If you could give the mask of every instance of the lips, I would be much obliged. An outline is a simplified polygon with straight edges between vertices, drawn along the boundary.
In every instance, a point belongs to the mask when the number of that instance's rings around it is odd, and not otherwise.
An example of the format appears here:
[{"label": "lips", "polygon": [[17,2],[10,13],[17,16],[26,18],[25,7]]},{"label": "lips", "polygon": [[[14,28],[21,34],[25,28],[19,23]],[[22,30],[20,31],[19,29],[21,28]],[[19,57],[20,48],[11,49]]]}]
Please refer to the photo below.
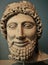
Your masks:
[{"label": "lips", "polygon": [[26,42],[14,42],[14,45],[21,47],[25,46],[30,43],[27,42],[29,41],[24,41]]}]

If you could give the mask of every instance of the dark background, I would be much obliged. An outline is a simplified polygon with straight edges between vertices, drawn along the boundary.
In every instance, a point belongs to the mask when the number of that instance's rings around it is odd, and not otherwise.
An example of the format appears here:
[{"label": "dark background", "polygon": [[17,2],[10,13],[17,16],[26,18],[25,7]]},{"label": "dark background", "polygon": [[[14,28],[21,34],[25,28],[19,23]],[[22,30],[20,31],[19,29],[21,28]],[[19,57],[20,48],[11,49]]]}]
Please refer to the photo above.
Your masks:
[{"label": "dark background", "polygon": [[[41,50],[46,53],[48,53],[48,0],[28,0],[34,4],[37,10],[39,15],[41,18],[43,26],[43,31],[41,39],[39,39],[39,46],[40,50]],[[1,34],[0,32],[0,60],[3,59],[1,60],[8,59],[8,53],[9,55],[8,48],[7,41],[5,40]],[[7,6],[7,4],[18,1],[21,1],[19,0],[0,0],[0,20],[2,16],[6,6]]]}]

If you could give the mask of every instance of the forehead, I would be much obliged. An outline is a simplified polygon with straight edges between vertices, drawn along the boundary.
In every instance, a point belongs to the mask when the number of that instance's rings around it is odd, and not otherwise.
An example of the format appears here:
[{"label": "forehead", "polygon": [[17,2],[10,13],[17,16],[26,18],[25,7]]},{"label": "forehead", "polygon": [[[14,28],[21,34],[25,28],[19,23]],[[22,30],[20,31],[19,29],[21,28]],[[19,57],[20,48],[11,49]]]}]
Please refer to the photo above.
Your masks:
[{"label": "forehead", "polygon": [[28,22],[27,21],[31,22],[35,22],[31,16],[23,14],[19,13],[21,14],[15,15],[8,20],[7,24],[15,22],[18,23],[23,23],[24,21]]}]

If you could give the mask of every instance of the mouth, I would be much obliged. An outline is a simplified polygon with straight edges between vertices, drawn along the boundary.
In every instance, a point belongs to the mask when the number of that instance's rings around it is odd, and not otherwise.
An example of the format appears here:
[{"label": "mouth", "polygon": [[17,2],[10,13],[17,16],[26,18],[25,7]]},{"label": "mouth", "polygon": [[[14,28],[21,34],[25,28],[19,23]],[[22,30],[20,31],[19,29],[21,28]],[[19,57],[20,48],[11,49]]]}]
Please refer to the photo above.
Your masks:
[{"label": "mouth", "polygon": [[15,45],[19,47],[22,47],[27,45],[28,43],[29,45],[28,41],[24,41],[26,42],[13,42],[14,44]]}]

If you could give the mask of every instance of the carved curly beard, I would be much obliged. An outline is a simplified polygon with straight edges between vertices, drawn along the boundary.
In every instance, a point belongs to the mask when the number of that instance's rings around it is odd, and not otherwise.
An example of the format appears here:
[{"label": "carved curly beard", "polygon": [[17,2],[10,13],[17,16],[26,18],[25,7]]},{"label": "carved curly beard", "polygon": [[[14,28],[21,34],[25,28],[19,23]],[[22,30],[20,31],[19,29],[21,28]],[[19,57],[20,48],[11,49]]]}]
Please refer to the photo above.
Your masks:
[{"label": "carved curly beard", "polygon": [[31,41],[32,40],[29,40],[29,44],[27,44],[27,45],[23,47],[19,47],[13,44],[9,49],[10,53],[9,58],[10,59],[17,61],[27,61],[31,59],[29,58],[31,58],[34,51],[34,49],[36,45],[36,37],[35,39]]}]

